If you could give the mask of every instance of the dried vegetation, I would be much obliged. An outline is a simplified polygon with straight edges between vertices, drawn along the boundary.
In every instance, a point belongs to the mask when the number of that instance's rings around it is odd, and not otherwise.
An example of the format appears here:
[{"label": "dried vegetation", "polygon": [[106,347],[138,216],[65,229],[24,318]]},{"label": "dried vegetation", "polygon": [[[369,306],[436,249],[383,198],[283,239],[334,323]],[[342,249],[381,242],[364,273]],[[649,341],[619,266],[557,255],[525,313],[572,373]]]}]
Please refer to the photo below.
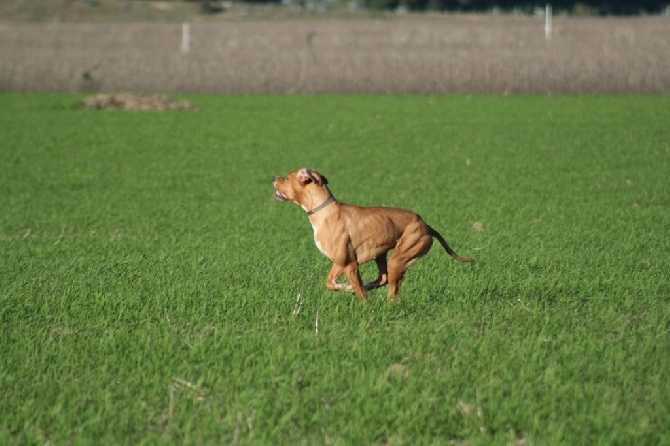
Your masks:
[{"label": "dried vegetation", "polygon": [[47,91],[90,92],[113,91],[153,92],[280,93],[439,93],[462,92],[531,93],[670,93],[670,20],[662,17],[621,18],[555,18],[551,40],[545,40],[543,19],[534,17],[462,15],[429,15],[341,20],[310,19],[272,20],[233,20],[190,24],[189,52],[182,51],[182,28],[181,24],[96,23],[0,24],[0,91]]},{"label": "dried vegetation", "polygon": [[98,94],[85,98],[82,106],[89,108],[107,110],[123,110],[146,111],[190,111],[197,110],[196,106],[189,102],[185,101],[174,101],[167,96],[162,94],[144,95],[139,95],[128,93],[122,93],[120,94]]}]

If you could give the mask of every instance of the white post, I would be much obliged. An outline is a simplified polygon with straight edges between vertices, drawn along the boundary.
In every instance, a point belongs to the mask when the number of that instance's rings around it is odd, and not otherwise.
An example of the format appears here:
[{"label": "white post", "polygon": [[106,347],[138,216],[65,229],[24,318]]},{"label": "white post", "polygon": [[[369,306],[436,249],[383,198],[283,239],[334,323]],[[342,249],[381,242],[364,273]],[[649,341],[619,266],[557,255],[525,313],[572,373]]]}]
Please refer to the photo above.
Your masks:
[{"label": "white post", "polygon": [[552,8],[551,6],[548,2],[546,5],[546,10],[545,17],[546,15],[545,26],[545,38],[548,42],[551,38],[552,26]]},{"label": "white post", "polygon": [[189,52],[190,48],[190,27],[188,22],[184,22],[182,26],[182,33],[181,52],[185,54]]}]

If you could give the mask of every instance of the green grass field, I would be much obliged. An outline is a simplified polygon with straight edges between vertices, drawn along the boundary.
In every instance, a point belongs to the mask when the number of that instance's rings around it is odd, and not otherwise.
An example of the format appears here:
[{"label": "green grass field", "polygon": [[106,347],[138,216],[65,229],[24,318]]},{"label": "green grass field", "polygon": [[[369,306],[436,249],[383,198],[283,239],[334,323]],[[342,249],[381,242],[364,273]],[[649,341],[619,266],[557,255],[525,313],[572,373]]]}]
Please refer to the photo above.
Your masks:
[{"label": "green grass field", "polygon": [[[198,112],[106,112],[77,109],[78,95],[0,95],[0,326],[0,444],[15,444],[670,444],[670,98],[642,96],[505,97],[501,96],[321,97],[188,97],[200,107]],[[414,209],[443,234],[458,253],[478,259],[474,266],[456,263],[437,245],[409,270],[399,300],[387,303],[385,289],[372,291],[363,305],[352,295],[329,292],[323,284],[330,265],[314,246],[310,224],[300,207],[274,201],[271,177],[305,165],[325,173],[338,200],[364,205],[390,205]],[[364,280],[376,276],[374,265],[366,265]]]}]

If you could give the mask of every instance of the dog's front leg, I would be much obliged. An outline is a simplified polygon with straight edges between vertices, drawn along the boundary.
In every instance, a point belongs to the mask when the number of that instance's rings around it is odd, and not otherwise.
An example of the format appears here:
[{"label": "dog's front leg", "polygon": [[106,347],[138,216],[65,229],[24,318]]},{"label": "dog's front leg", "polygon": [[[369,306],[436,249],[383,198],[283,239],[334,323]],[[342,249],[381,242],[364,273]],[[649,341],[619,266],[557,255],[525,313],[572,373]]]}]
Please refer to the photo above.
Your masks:
[{"label": "dog's front leg", "polygon": [[364,287],[362,281],[359,271],[358,264],[355,260],[351,262],[343,268],[345,276],[349,282],[349,283],[359,300],[364,301],[366,298],[366,292]]},{"label": "dog's front leg", "polygon": [[[335,291],[342,291],[353,292],[361,300],[365,300],[366,296],[366,292],[362,282],[358,268],[358,263],[353,262],[345,266],[336,265],[334,263],[326,280],[326,285],[328,289]],[[348,282],[340,283],[336,280],[344,274]]]},{"label": "dog's front leg", "polygon": [[338,283],[337,279],[344,274],[344,268],[334,263],[331,269],[326,280],[326,286],[329,290],[336,291],[340,291],[353,292],[352,286],[348,283]]}]

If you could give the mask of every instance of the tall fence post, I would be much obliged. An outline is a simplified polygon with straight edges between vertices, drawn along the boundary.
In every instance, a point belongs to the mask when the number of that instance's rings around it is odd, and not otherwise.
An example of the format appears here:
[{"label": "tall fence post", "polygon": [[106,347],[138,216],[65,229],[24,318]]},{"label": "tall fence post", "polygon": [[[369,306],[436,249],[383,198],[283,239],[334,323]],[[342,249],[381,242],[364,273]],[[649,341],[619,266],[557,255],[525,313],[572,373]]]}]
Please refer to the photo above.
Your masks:
[{"label": "tall fence post", "polygon": [[551,38],[552,28],[552,9],[551,5],[548,3],[546,4],[545,15],[546,18],[545,23],[545,38],[548,42]]},{"label": "tall fence post", "polygon": [[182,31],[181,52],[184,54],[188,53],[190,49],[190,26],[188,22],[184,22],[182,25]]}]

